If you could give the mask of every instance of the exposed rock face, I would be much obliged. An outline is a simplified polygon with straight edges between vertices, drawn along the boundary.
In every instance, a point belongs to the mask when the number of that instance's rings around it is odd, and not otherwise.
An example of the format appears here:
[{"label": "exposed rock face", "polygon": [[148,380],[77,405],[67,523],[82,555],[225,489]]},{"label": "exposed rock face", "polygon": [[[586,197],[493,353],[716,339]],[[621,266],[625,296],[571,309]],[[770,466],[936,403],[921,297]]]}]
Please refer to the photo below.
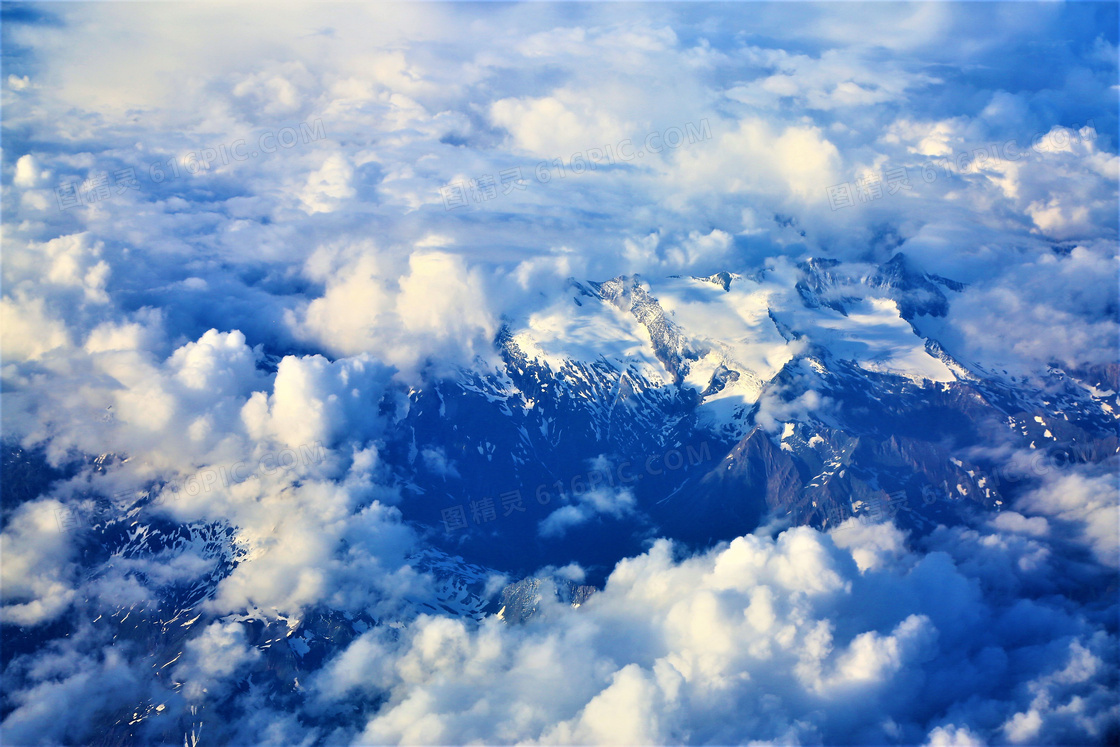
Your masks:
[{"label": "exposed rock face", "polygon": [[571,580],[555,577],[543,578],[529,577],[507,586],[501,593],[499,616],[509,624],[521,624],[536,616],[549,603],[559,603],[578,608],[598,590],[594,586],[577,584]]},{"label": "exposed rock face", "polygon": [[697,359],[698,355],[678,326],[668,318],[658,301],[647,291],[639,277],[620,276],[598,285],[596,289],[602,298],[621,310],[630,312],[648,330],[656,357],[660,360],[672,377],[674,385],[680,383],[689,370],[688,361]]},{"label": "exposed rock face", "polygon": [[[511,625],[589,602],[605,574],[620,558],[643,552],[650,537],[665,536],[694,548],[740,536],[767,522],[830,528],[852,516],[874,522],[888,518],[917,534],[972,513],[997,512],[1038,482],[1031,475],[1008,474],[990,445],[1034,455],[1049,465],[1109,463],[1119,453],[1120,364],[1051,367],[1028,380],[958,358],[941,341],[920,331],[928,320],[944,314],[961,284],[921,272],[898,255],[880,268],[812,259],[789,273],[787,293],[780,297],[764,269],[752,275],[723,272],[703,278],[681,278],[677,301],[634,276],[599,283],[570,281],[561,307],[578,318],[626,322],[605,329],[634,339],[601,339],[573,354],[544,353],[512,320],[495,335],[498,364],[466,368],[412,389],[391,390],[378,404],[386,422],[376,446],[384,481],[400,493],[401,516],[438,547],[410,558],[410,565],[428,580],[422,598],[408,599],[415,612],[477,619],[496,612]],[[188,549],[207,564],[191,583],[149,583],[158,599],[153,608],[126,605],[95,622],[150,654],[158,669],[177,657],[194,629],[211,623],[204,604],[244,557],[234,528],[221,523],[179,523],[152,508],[149,492],[114,502],[92,493],[74,502],[74,542],[81,567],[94,578],[119,559],[172,558]],[[311,609],[299,621],[239,617],[285,695],[330,653],[383,620]],[[936,379],[879,365],[886,354],[858,359],[844,339],[804,326],[808,316],[839,326],[866,312],[869,300],[906,337],[907,353],[944,375]],[[42,456],[8,444],[3,453],[4,522],[23,504],[84,469],[111,470],[119,455],[93,455],[71,466],[53,470]],[[16,631],[6,639],[5,660],[78,630],[72,619],[41,628]],[[738,304],[714,330],[765,343],[762,354],[692,330],[720,303]],[[586,570],[587,581],[531,576],[544,566],[562,567],[574,559]],[[541,525],[560,510],[578,515],[560,542],[547,536]],[[517,580],[494,596],[493,579],[498,573]],[[628,500],[626,511],[600,510],[620,496]],[[729,351],[747,350],[739,361]]]}]

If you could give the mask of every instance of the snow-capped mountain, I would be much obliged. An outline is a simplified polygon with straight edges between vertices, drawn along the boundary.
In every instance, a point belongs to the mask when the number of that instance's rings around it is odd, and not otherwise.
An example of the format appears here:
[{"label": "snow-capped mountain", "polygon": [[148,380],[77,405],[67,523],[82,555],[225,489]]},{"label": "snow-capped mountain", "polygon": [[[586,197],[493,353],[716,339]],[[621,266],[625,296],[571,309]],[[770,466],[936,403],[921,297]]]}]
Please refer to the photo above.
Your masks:
[{"label": "snow-capped mountain", "polygon": [[[901,253],[880,267],[822,259],[704,277],[620,277],[601,282],[570,280],[565,293],[525,319],[509,319],[496,340],[504,366],[494,371],[474,370],[413,392],[395,414],[396,465],[416,497],[403,505],[406,516],[439,528],[443,510],[491,499],[498,515],[467,516],[468,526],[442,533],[444,543],[508,570],[564,560],[551,554],[537,527],[558,505],[577,509],[590,488],[633,491],[638,509],[622,517],[603,512],[578,525],[592,564],[609,560],[596,552],[608,538],[614,548],[652,532],[703,543],[738,536],[769,516],[795,524],[831,527],[850,516],[894,517],[905,526],[928,527],[960,510],[999,510],[1011,485],[981,448],[998,437],[1000,443],[1069,460],[1098,461],[1116,452],[1117,366],[1072,372],[1053,367],[1025,379],[992,370],[979,361],[962,360],[924,329],[947,312],[963,284],[917,270]],[[499,496],[519,490],[527,510],[503,511]]]},{"label": "snow-capped mountain", "polygon": [[[501,365],[459,369],[458,374],[386,394],[380,406],[391,424],[378,449],[402,495],[398,508],[429,544],[408,563],[427,582],[392,619],[313,608],[297,620],[246,611],[240,618],[273,678],[241,684],[298,700],[299,682],[363,632],[429,614],[476,620],[492,614],[511,624],[532,619],[545,602],[578,607],[620,558],[640,552],[649,537],[664,536],[701,547],[748,533],[767,521],[828,529],[853,516],[925,532],[978,512],[998,512],[1032,477],[999,472],[1003,459],[988,448],[992,443],[1039,454],[1043,464],[1102,461],[1117,453],[1118,365],[1064,371],[1055,365],[1026,378],[958,357],[931,334],[964,285],[919,271],[900,254],[881,267],[819,259],[701,277],[574,279],[537,312],[507,320],[494,341]],[[206,606],[224,577],[253,552],[231,524],[177,524],[151,510],[154,490],[114,504],[92,502],[79,511],[81,565],[91,580],[145,572],[145,559],[171,563],[186,551],[209,564],[186,586],[143,576],[144,586],[158,591],[158,604],[127,605],[95,621],[94,629],[146,651],[156,673],[171,673],[194,629],[214,621]],[[5,506],[11,508],[79,470],[53,471],[39,457],[10,447],[5,452]],[[104,725],[110,742],[127,742],[160,704],[148,702]],[[533,570],[575,561],[588,571],[586,582],[532,576]],[[10,637],[4,660],[35,647],[51,630],[18,631]],[[167,736],[197,734],[209,713],[168,727]],[[105,470],[125,457],[103,454],[91,460],[92,470]]]},{"label": "snow-capped mountain", "polygon": [[[1021,484],[995,472],[1000,462],[980,447],[997,441],[1064,461],[1100,461],[1117,452],[1117,365],[1069,371],[1054,366],[1024,378],[959,358],[930,333],[965,286],[953,280],[924,273],[900,253],[881,266],[818,259],[697,277],[570,279],[561,293],[524,318],[508,318],[494,341],[502,365],[460,370],[457,376],[429,379],[424,386],[387,394],[381,405],[391,423],[380,450],[404,494],[400,507],[405,520],[423,528],[443,551],[517,578],[545,564],[575,561],[603,570],[656,534],[703,544],[748,533],[766,519],[828,528],[853,515],[877,520],[890,515],[904,527],[929,528],[961,511],[997,511]],[[88,557],[93,567],[130,554],[173,553],[175,545],[235,536],[229,527],[166,527],[149,519],[142,500],[91,528],[101,538]],[[440,561],[425,565],[447,592],[422,604],[469,615],[484,609],[482,588],[466,589],[489,572]],[[214,548],[215,575],[237,562],[238,548]],[[16,493],[48,472],[44,466],[4,485]],[[19,454],[8,450],[9,474],[19,473]],[[180,590],[186,608],[199,590]]]}]

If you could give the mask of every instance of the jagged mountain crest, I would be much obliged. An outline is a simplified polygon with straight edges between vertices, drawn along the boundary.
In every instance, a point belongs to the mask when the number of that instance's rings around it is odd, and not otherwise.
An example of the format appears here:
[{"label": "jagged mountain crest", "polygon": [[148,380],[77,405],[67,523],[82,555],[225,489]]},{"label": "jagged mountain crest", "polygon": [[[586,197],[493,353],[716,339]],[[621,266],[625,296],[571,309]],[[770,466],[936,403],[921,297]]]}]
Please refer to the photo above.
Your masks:
[{"label": "jagged mountain crest", "polygon": [[844,315],[848,315],[848,306],[872,294],[885,296],[896,302],[901,318],[908,320],[921,315],[940,317],[947,313],[949,300],[942,288],[957,293],[967,287],[962,283],[922,271],[903,253],[899,252],[886,262],[878,266],[846,265],[835,259],[814,258],[798,263],[797,267],[801,275],[796,287],[807,308],[828,307]]},{"label": "jagged mountain crest", "polygon": [[[1013,447],[1049,455],[1064,450],[1087,463],[1117,458],[1120,366],[1049,369],[1028,383],[958,358],[937,339],[920,336],[911,319],[944,314],[961,285],[919,271],[900,254],[882,266],[847,267],[830,260],[809,260],[795,274],[725,272],[652,283],[634,275],[598,282],[571,280],[557,308],[588,325],[603,320],[604,338],[575,351],[535,344],[535,330],[523,320],[506,319],[495,337],[500,367],[465,369],[400,394],[404,405],[383,408],[389,424],[377,449],[403,495],[399,510],[441,549],[412,561],[433,579],[428,595],[409,600],[417,610],[474,619],[499,611],[489,579],[500,572],[514,579],[507,618],[534,616],[541,586],[515,581],[547,565],[562,566],[576,554],[594,576],[656,535],[702,546],[749,532],[769,518],[827,528],[853,516],[873,521],[889,515],[905,528],[925,532],[963,512],[996,511],[1028,482],[1008,484],[976,448],[997,431]],[[214,561],[214,572],[190,587],[164,589],[172,626],[206,624],[194,612],[242,557],[230,527],[173,527],[153,522],[142,506],[97,528],[88,549],[90,563],[193,548]],[[311,610],[301,621],[260,622],[260,646],[272,646],[280,669],[295,672],[328,648],[325,642],[354,636],[372,621],[328,619]],[[893,341],[941,368],[941,381],[892,367],[839,337],[820,334],[868,315],[867,298],[880,300],[878,321],[902,335]],[[588,515],[559,543],[542,535],[541,524],[557,510],[583,510],[589,484],[605,491],[628,491],[636,508],[629,515]],[[560,602],[571,603],[603,580],[556,590]],[[443,512],[462,509],[466,525],[448,530]],[[143,610],[120,609],[119,618],[142,620]],[[90,469],[111,469],[111,458],[92,459]],[[624,346],[608,335],[629,335]],[[12,452],[5,465],[26,457]]]},{"label": "jagged mountain crest", "polygon": [[689,371],[689,363],[698,359],[705,351],[698,350],[685,335],[677,324],[668,317],[658,300],[650,293],[639,275],[629,276],[620,276],[602,283],[590,283],[600,297],[622,311],[631,313],[648,332],[655,355],[672,378],[674,384],[680,384]]}]

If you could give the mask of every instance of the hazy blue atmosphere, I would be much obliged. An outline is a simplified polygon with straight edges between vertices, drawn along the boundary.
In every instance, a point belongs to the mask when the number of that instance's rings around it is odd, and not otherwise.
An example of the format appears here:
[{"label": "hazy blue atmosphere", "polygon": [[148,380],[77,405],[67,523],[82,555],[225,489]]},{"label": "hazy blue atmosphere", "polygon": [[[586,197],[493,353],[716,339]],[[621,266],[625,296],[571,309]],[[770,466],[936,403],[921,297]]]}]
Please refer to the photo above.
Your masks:
[{"label": "hazy blue atmosphere", "polygon": [[1120,739],[1120,431],[1118,3],[41,3],[2,3],[0,333],[0,741],[8,745],[736,744],[833,745],[1117,744]]}]

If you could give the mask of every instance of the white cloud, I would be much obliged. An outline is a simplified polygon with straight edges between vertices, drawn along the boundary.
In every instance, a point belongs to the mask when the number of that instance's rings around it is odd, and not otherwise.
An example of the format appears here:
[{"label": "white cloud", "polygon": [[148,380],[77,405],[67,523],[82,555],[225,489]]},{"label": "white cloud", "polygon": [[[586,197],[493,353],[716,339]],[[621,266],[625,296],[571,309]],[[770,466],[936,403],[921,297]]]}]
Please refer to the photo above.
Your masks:
[{"label": "white cloud", "polygon": [[336,153],[327,157],[320,168],[309,175],[305,186],[299,197],[309,213],[331,212],[340,208],[343,201],[354,196],[355,192],[351,185],[354,170],[344,155]]},{"label": "white cloud", "polygon": [[60,320],[51,318],[42,298],[28,298],[26,294],[18,293],[16,299],[0,298],[0,325],[3,337],[3,353],[6,361],[36,359],[55,349],[68,346],[70,342],[65,324]]},{"label": "white cloud", "polygon": [[[332,661],[313,685],[318,698],[375,698],[384,691],[389,699],[371,713],[358,741],[382,743],[501,741],[603,744],[772,741],[896,740],[937,744],[974,744],[1006,738],[1040,741],[1098,738],[1119,715],[1106,704],[1109,690],[1104,661],[1114,645],[1102,631],[1053,640],[1053,631],[1079,629],[1068,613],[1040,598],[1027,602],[978,589],[987,581],[944,556],[911,554],[888,525],[858,536],[849,532],[847,552],[813,530],[792,528],[775,539],[747,536],[702,555],[675,560],[669,543],[658,542],[644,555],[620,562],[601,591],[575,610],[561,605],[522,627],[507,627],[492,617],[473,630],[459,621],[421,617],[395,642],[381,631],[368,632]],[[974,552],[1011,559],[1028,548],[994,542],[1000,535],[978,536]],[[879,553],[885,547],[896,560],[886,565],[857,564],[854,550]],[[1018,665],[1032,670],[1019,680]]]},{"label": "white cloud", "polygon": [[634,125],[618,118],[608,111],[600,108],[596,100],[571,90],[559,90],[551,96],[533,99],[504,99],[494,102],[491,107],[491,118],[495,124],[510,131],[516,147],[542,158],[562,158],[566,163],[572,154],[582,152],[588,148],[615,144],[634,134]]},{"label": "white cloud", "polygon": [[187,643],[184,659],[176,667],[173,673],[177,680],[185,682],[184,695],[191,700],[199,700],[211,690],[216,690],[221,681],[232,678],[234,682],[243,678],[246,665],[261,657],[259,651],[247,645],[244,627],[239,624],[214,622],[208,626],[196,637]]},{"label": "white cloud", "polygon": [[[17,160],[12,182],[17,186],[27,188],[35,187],[50,178],[50,172],[40,169],[34,156],[26,153]],[[15,76],[9,76],[10,81]]]},{"label": "white cloud", "polygon": [[69,289],[77,289],[81,291],[79,299],[92,303],[105,303],[109,300],[105,290],[110,274],[109,264],[102,258],[103,242],[94,240],[88,232],[57,237],[47,242],[31,242],[22,246],[15,244],[6,252],[4,272],[5,283],[10,287],[17,286],[27,289],[33,287],[41,292],[51,288],[64,292]]},{"label": "white cloud", "polygon": [[[1035,371],[1055,360],[1073,366],[1088,363],[1106,363],[1116,359],[1118,328],[1115,317],[1116,299],[1115,288],[1086,279],[1115,276],[1118,270],[1115,243],[1109,239],[1080,243],[1064,256],[1049,251],[1019,260],[993,281],[973,284],[953,299],[945,324],[933,319],[919,320],[918,326],[967,360],[974,360],[992,368],[1014,368],[1021,372]],[[988,255],[989,261],[1003,252],[996,249]]]},{"label": "white cloud", "polygon": [[309,444],[319,441],[329,444],[344,436],[356,437],[361,433],[376,433],[377,423],[371,414],[376,413],[386,374],[383,367],[370,360],[359,357],[330,362],[320,356],[306,357],[287,356],[280,362],[271,394],[261,391],[254,392],[241,410],[241,417],[249,434],[256,440],[288,445]]},{"label": "white cloud", "polygon": [[1116,530],[1120,523],[1120,507],[1117,502],[1115,473],[1107,473],[1095,476],[1073,472],[1053,476],[1042,486],[1023,497],[1021,507],[1025,510],[1058,520],[1069,525],[1071,538],[1091,551],[1100,564],[1114,568],[1120,567],[1120,533]]},{"label": "white cloud", "polygon": [[826,138],[819,127],[798,124],[790,125],[775,124],[756,117],[747,117],[718,134],[714,126],[715,141],[704,148],[680,148],[667,178],[675,185],[683,185],[690,194],[730,193],[753,195],[765,193],[797,203],[820,203],[826,199],[825,187],[836,182],[840,164],[840,154],[835,145]]},{"label": "white cloud", "polygon": [[421,450],[420,455],[426,468],[436,474],[445,478],[461,478],[455,466],[454,461],[448,458],[445,451],[442,447],[429,447]]},{"label": "white cloud", "polygon": [[619,518],[629,515],[635,510],[636,502],[632,492],[627,488],[616,489],[612,488],[596,487],[576,496],[575,502],[557,509],[539,523],[538,531],[541,537],[550,538],[562,537],[571,528],[587,522],[601,515]]},{"label": "white cloud", "polygon": [[488,284],[481,270],[469,268],[461,257],[440,250],[417,250],[409,256],[404,276],[391,276],[392,265],[363,249],[340,257],[319,250],[308,262],[307,273],[326,282],[326,294],[310,303],[301,317],[291,313],[287,321],[301,338],[316,340],[333,353],[347,355],[376,351],[388,362],[411,371],[431,360],[468,364],[478,355],[488,356],[497,325],[490,309]]},{"label": "white cloud", "polygon": [[[247,7],[58,5],[36,23],[4,18],[15,74],[6,77],[2,337],[4,435],[60,465],[88,455],[115,454],[17,507],[4,506],[3,620],[28,627],[155,600],[163,585],[209,582],[218,562],[192,541],[171,552],[115,559],[113,569],[80,567],[82,535],[58,532],[56,510],[248,464],[248,478],[137,509],[139,518],[228,528],[237,559],[216,587],[177,667],[187,695],[203,706],[228,696],[229,723],[206,715],[216,741],[531,742],[838,742],[946,744],[1103,741],[1116,730],[1114,610],[1083,601],[1116,580],[1116,499],[1111,472],[1057,476],[990,520],[911,537],[891,527],[845,524],[827,536],[805,529],[743,538],[696,556],[662,542],[616,565],[605,588],[576,610],[557,602],[524,627],[411,615],[408,605],[432,591],[407,561],[422,533],[402,520],[402,477],[387,460],[385,404],[462,365],[490,371],[498,325],[518,317],[552,344],[635,352],[632,319],[593,328],[573,315],[564,282],[646,272],[748,271],[768,258],[826,256],[880,262],[898,246],[928,270],[969,282],[944,319],[915,322],[960,358],[1029,373],[1049,364],[1116,363],[1115,50],[1083,6],[797,6],[726,7],[514,6],[311,6],[278,14]],[[107,716],[167,695],[143,649],[83,623],[4,668],[9,741],[88,742]],[[321,611],[387,620],[326,662],[279,711],[261,692],[274,661],[244,635],[240,615],[297,621]],[[714,138],[541,184],[535,164],[707,119]],[[195,174],[170,172],[193,152],[322,118],[328,138]],[[581,523],[638,513],[635,494],[597,489],[546,516],[537,529],[554,540]],[[923,180],[923,163],[1040,133],[1043,146],[1026,157]],[[832,211],[825,189],[895,165],[908,168],[912,189]],[[792,419],[829,418],[832,403],[812,389],[763,396],[756,421],[769,431]],[[440,186],[522,167],[527,188],[445,211]],[[52,187],[132,167],[141,185],[82,206],[59,210]],[[279,452],[322,443],[324,459],[277,470],[259,468]],[[454,479],[460,468],[439,445],[417,444],[420,465]],[[1065,141],[1065,128],[1096,116],[1096,129]],[[232,686],[254,672],[247,694]]]},{"label": "white cloud", "polygon": [[947,726],[938,726],[930,732],[926,745],[930,747],[981,747],[986,743],[977,737],[966,727],[957,727],[951,725]]},{"label": "white cloud", "polygon": [[731,99],[755,106],[777,108],[787,98],[808,109],[828,110],[867,106],[899,100],[909,88],[936,82],[928,75],[908,73],[898,65],[878,59],[873,61],[849,50],[827,50],[817,57],[755,47],[747,50],[751,63],[773,73],[729,89],[725,94]]},{"label": "white cloud", "polygon": [[31,627],[55,619],[65,611],[74,597],[75,568],[72,563],[73,537],[63,529],[67,518],[66,509],[58,500],[44,499],[25,504],[15,511],[0,537],[4,562],[0,570],[3,582],[3,606],[0,610],[5,623]]},{"label": "white cloud", "polygon": [[827,420],[829,411],[835,405],[830,398],[821,396],[817,391],[809,389],[788,400],[784,399],[781,389],[767,389],[758,402],[758,409],[755,415],[755,422],[762,428],[770,432],[777,432],[785,423],[796,421],[808,422],[812,419]]}]

